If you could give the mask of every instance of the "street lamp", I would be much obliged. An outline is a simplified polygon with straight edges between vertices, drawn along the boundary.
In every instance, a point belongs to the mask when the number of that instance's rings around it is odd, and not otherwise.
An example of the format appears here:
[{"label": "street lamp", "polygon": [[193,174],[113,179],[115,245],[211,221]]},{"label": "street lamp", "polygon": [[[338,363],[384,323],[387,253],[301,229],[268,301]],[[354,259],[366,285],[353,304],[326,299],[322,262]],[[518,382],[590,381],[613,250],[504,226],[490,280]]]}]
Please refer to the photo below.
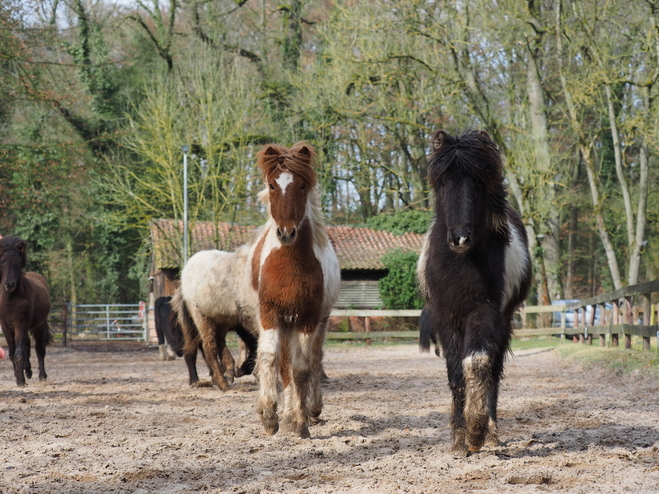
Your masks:
[{"label": "street lamp", "polygon": [[184,188],[183,189],[184,202],[183,207],[183,224],[184,228],[183,239],[183,255],[184,265],[188,259],[188,184],[187,155],[189,149],[189,145],[182,145],[181,149],[183,153],[184,160],[183,175]]}]

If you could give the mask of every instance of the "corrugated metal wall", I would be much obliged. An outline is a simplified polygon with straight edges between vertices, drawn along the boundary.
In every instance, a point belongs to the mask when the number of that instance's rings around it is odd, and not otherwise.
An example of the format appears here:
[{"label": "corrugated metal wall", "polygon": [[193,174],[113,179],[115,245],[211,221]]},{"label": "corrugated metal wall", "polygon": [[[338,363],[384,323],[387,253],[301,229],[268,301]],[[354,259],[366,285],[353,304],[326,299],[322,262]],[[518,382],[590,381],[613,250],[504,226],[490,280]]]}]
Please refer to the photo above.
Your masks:
[{"label": "corrugated metal wall", "polygon": [[378,281],[342,281],[339,297],[335,306],[337,308],[379,308],[383,305],[379,294]]}]

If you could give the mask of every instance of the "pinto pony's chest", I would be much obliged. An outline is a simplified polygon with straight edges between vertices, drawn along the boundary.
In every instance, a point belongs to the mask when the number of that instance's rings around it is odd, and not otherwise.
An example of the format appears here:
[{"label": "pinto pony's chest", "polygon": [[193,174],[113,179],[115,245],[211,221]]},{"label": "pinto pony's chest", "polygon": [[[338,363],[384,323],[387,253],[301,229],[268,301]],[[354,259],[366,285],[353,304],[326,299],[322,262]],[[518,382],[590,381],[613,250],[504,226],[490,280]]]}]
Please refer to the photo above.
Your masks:
[{"label": "pinto pony's chest", "polygon": [[274,246],[270,245],[266,234],[256,247],[252,268],[253,277],[252,281],[253,287],[258,293],[259,302],[261,306],[276,312],[280,315],[305,324],[313,325],[319,322],[324,293],[324,277],[322,265],[314,253],[312,233],[310,227],[302,227],[298,239],[293,245],[284,245]]}]

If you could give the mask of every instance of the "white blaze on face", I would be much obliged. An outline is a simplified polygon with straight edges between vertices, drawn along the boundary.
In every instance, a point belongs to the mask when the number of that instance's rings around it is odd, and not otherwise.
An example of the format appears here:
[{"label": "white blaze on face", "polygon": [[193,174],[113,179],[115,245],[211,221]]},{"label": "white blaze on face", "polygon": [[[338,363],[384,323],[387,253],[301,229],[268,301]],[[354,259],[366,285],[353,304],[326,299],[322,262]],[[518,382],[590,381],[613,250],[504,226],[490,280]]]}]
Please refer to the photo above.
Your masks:
[{"label": "white blaze on face", "polygon": [[282,195],[284,195],[289,184],[293,182],[293,176],[291,173],[287,172],[282,172],[278,178],[277,177],[276,181],[282,192]]}]

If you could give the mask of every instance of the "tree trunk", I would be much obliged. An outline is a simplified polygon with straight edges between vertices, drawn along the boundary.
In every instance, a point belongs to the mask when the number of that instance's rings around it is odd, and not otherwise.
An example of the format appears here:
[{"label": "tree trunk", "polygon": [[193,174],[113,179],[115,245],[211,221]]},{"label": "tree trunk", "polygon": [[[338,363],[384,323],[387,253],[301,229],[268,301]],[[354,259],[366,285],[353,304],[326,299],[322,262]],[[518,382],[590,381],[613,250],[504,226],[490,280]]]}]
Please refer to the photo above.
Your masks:
[{"label": "tree trunk", "polygon": [[622,283],[618,263],[613,246],[608,233],[602,212],[602,205],[600,200],[596,172],[586,137],[584,133],[570,92],[567,86],[567,82],[564,74],[562,50],[561,15],[561,1],[557,0],[555,5],[556,33],[556,42],[560,81],[563,94],[568,110],[568,114],[571,126],[578,138],[579,144],[579,150],[586,169],[598,232],[605,251],[610,272],[615,289],[622,288]]}]

